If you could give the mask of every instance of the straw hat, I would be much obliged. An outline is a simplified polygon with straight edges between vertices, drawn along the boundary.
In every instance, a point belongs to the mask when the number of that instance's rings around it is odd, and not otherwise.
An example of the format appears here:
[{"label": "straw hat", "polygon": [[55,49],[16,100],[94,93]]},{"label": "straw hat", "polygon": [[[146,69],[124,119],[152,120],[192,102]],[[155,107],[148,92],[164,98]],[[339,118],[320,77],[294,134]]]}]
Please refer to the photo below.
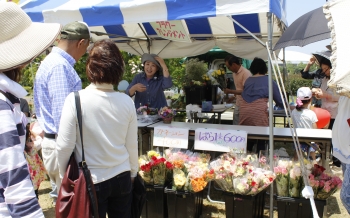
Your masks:
[{"label": "straw hat", "polygon": [[0,71],[6,71],[12,69],[29,62],[34,58],[40,54],[55,41],[60,32],[61,26],[60,24],[52,23],[38,23],[32,22],[29,16],[18,6],[14,3],[10,2],[0,2]]}]

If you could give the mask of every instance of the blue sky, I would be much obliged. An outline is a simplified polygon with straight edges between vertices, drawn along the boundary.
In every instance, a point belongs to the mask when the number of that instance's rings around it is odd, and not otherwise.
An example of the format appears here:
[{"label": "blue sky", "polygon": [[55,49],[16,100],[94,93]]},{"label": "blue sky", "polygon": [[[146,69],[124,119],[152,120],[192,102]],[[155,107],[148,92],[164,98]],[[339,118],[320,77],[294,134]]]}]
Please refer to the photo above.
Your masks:
[{"label": "blue sky", "polygon": [[[286,0],[287,5],[286,6],[287,16],[287,20],[289,25],[293,23],[294,19],[295,20],[304,14],[312,10],[322,6],[326,3],[326,0]],[[325,40],[310,44],[303,47],[298,47],[294,46],[288,47],[285,49],[291,51],[296,51],[304,53],[309,54],[316,51],[321,51],[326,50],[325,46],[330,44],[331,39],[326,39],[328,40]]]}]

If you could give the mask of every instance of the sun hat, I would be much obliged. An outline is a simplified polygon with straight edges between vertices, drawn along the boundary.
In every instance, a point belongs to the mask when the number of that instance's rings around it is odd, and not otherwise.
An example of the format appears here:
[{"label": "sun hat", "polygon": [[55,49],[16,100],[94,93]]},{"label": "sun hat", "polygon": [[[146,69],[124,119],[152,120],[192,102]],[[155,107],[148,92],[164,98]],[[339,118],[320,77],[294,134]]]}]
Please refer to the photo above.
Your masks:
[{"label": "sun hat", "polygon": [[144,64],[147,61],[149,61],[157,65],[160,70],[162,71],[162,68],[159,63],[155,58],[155,57],[159,57],[157,56],[159,55],[153,54],[144,53],[141,58],[141,62]]},{"label": "sun hat", "polygon": [[311,89],[308,87],[302,87],[298,89],[297,94],[297,98],[301,100],[307,100],[311,99],[312,95]]},{"label": "sun hat", "polygon": [[61,39],[75,40],[86,39],[90,39],[91,37],[90,31],[88,25],[85,23],[80,21],[77,21],[66,24],[62,29],[61,32]]},{"label": "sun hat", "polygon": [[18,6],[12,2],[0,2],[0,71],[6,71],[12,69],[29,62],[35,57],[40,54],[55,41],[59,32],[61,25],[57,23],[40,23],[32,22],[29,16]]}]

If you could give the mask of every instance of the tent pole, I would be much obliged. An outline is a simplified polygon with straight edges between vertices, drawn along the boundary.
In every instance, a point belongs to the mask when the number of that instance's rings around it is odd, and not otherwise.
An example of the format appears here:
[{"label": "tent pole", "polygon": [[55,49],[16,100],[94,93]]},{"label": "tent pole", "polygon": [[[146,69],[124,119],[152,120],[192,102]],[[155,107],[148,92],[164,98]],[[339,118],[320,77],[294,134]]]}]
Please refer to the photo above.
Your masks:
[{"label": "tent pole", "polygon": [[[286,84],[287,72],[286,63],[285,52],[285,48],[283,48],[282,52],[283,50],[283,83]],[[291,94],[288,89],[289,95],[288,93],[288,98],[287,100],[289,105],[289,99]]]},{"label": "tent pole", "polygon": [[[270,58],[268,61],[268,75],[269,81],[268,79],[269,95],[269,153],[270,159],[269,157],[270,165],[270,169],[274,170],[273,165],[273,153],[274,149],[273,118],[273,93],[272,72],[272,64]],[[272,13],[268,11],[267,15],[268,37],[268,50],[271,54],[272,52],[272,28],[273,30],[272,23]],[[270,186],[270,206],[269,210],[270,218],[273,218],[273,195],[274,193],[273,182]]]}]

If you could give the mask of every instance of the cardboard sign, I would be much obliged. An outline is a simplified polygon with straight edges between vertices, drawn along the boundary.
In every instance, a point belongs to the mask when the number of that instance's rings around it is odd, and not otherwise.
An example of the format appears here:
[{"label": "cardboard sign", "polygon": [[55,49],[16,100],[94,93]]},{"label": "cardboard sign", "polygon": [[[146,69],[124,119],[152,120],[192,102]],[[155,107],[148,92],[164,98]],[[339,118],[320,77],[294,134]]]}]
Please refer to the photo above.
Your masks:
[{"label": "cardboard sign", "polygon": [[167,147],[182,148],[187,149],[188,147],[188,141],[189,129],[180,128],[176,128],[165,126],[158,126],[154,128],[153,144],[154,146]]},{"label": "cardboard sign", "polygon": [[174,41],[189,42],[191,42],[187,29],[184,25],[181,20],[175,20],[171,21],[164,21],[150,22],[151,25],[159,37],[167,39]]},{"label": "cardboard sign", "polygon": [[247,132],[245,131],[230,130],[210,129],[202,128],[198,128],[195,132],[195,141],[194,148],[197,150],[205,150],[214,151],[229,152],[231,148],[235,153],[246,153],[247,139]]}]

